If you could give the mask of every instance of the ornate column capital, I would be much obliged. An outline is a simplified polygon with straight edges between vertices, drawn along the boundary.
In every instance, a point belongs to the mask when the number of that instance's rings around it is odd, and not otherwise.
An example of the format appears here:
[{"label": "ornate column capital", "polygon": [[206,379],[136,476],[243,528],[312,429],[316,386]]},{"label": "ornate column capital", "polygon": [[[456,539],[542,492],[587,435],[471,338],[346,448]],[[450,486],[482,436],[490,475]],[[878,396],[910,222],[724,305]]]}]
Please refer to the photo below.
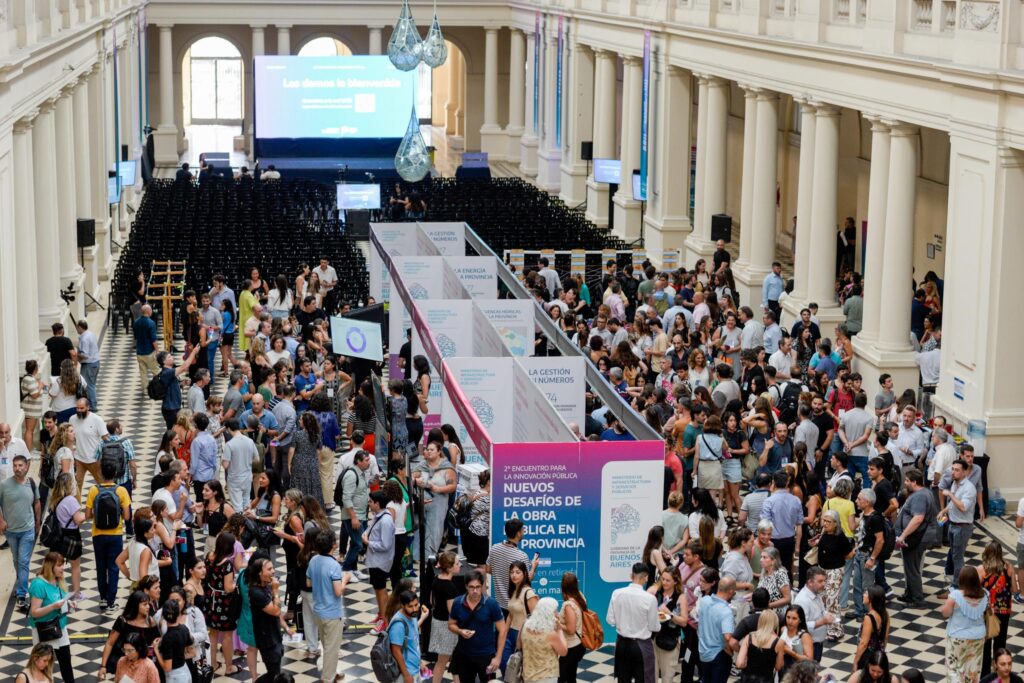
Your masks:
[{"label": "ornate column capital", "polygon": [[830,104],[817,101],[813,101],[809,104],[814,107],[816,116],[820,118],[840,117],[841,108],[835,105]]},{"label": "ornate column capital", "polygon": [[40,109],[32,109],[12,124],[14,133],[22,133],[30,131],[34,125],[36,116],[38,115]]}]

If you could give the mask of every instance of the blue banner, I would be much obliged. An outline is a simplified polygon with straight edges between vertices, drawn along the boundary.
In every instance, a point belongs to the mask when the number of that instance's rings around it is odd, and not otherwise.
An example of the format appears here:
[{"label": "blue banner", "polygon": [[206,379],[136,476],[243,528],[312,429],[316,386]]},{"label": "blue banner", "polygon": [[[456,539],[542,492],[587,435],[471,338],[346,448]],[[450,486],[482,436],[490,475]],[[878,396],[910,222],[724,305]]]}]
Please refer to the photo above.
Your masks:
[{"label": "blue banner", "polygon": [[555,135],[556,145],[561,149],[562,115],[563,83],[563,16],[558,16],[557,48],[556,69],[556,90],[555,113]]},{"label": "blue banner", "polygon": [[118,68],[118,50],[117,43],[116,24],[112,26],[113,46],[112,56],[113,82],[113,97],[114,131],[115,173],[118,197],[120,195],[122,182],[120,166],[121,162],[120,139],[120,118],[119,95]]},{"label": "blue banner", "polygon": [[538,10],[535,14],[535,29],[534,34],[535,40],[533,61],[534,59],[533,72],[533,130],[535,135],[540,133],[539,120],[540,78],[541,29],[541,14]]},{"label": "blue banner", "polygon": [[640,171],[640,179],[639,196],[633,199],[647,201],[649,129],[650,81],[651,34],[650,30],[646,30],[644,34],[643,67],[641,109]]}]

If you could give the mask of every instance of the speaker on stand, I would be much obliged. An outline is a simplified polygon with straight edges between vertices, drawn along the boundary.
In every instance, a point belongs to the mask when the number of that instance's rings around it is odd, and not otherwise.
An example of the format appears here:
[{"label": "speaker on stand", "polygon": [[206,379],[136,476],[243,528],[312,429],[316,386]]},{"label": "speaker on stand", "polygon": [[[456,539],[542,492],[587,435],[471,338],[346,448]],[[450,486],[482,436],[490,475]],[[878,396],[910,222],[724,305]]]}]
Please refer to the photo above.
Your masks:
[{"label": "speaker on stand", "polygon": [[711,219],[711,238],[713,241],[724,240],[727,244],[731,242],[732,221],[731,216],[724,214],[714,214]]},{"label": "speaker on stand", "polygon": [[[79,251],[80,264],[84,270],[85,265],[84,260],[84,249],[96,246],[96,238],[95,219],[91,218],[79,218],[76,222],[76,226],[77,246]],[[84,295],[94,304],[102,310],[106,310],[92,295],[87,289],[83,288]]]},{"label": "speaker on stand", "polygon": [[[593,159],[593,141],[582,141],[580,149],[580,159],[587,162],[587,177],[590,177],[591,163]],[[588,202],[588,195],[585,193],[583,202],[582,202],[574,208],[579,209],[583,209],[585,212]]]}]

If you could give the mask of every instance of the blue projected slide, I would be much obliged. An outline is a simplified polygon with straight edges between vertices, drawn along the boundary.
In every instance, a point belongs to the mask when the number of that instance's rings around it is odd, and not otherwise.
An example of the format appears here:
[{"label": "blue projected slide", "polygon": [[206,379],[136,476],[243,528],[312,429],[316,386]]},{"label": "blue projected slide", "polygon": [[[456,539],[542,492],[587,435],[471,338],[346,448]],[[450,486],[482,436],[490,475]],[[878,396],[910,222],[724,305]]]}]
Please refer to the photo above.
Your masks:
[{"label": "blue projected slide", "polygon": [[415,96],[416,71],[404,72],[395,69],[387,56],[308,57],[289,56],[259,56],[254,59],[255,87],[255,135],[259,138],[404,138]]},{"label": "blue projected slide", "polygon": [[340,210],[377,210],[381,207],[380,184],[353,184],[337,183],[337,205]]},{"label": "blue projected slide", "polygon": [[136,172],[137,170],[136,161],[121,161],[119,165],[112,165],[109,171],[115,171],[115,169],[119,169],[122,187],[127,187],[134,186],[136,182]]},{"label": "blue projected slide", "polygon": [[595,182],[602,183],[616,184],[620,183],[621,173],[621,161],[617,159],[593,159],[593,176]]}]

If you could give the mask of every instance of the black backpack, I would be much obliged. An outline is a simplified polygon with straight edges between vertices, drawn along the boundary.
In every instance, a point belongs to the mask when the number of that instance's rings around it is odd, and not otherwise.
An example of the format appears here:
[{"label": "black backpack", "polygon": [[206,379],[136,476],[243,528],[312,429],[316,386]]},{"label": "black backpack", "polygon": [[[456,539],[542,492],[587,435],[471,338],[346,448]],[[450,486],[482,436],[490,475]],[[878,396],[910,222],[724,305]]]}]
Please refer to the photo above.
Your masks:
[{"label": "black backpack", "polygon": [[114,473],[112,480],[116,482],[121,480],[125,472],[126,451],[124,445],[123,440],[115,437],[103,443],[101,447],[100,468],[103,472],[103,463],[109,462],[114,465]]},{"label": "black backpack", "polygon": [[375,643],[371,646],[370,657],[371,667],[376,678],[381,683],[391,683],[400,677],[401,671],[391,648],[391,641],[387,630],[383,630],[377,637]]},{"label": "black backpack", "polygon": [[802,392],[800,384],[794,381],[787,381],[782,386],[782,391],[780,395],[778,403],[779,415],[779,420],[788,425],[793,424],[797,419],[798,413],[799,399]]},{"label": "black backpack", "polygon": [[147,394],[149,398],[155,401],[161,401],[166,397],[168,390],[168,386],[162,379],[160,374],[155,374],[147,385]]},{"label": "black backpack", "polygon": [[97,494],[93,502],[94,528],[101,530],[113,530],[117,529],[121,519],[121,509],[120,500],[116,493],[117,485],[105,486],[99,485]]},{"label": "black backpack", "polygon": [[[347,472],[357,470],[353,465],[349,467],[345,468],[338,478],[336,482],[334,497],[334,501],[337,506],[343,509],[344,507],[343,497],[344,489],[344,479]],[[358,484],[358,472],[356,472],[357,478],[356,480]]]},{"label": "black backpack", "polygon": [[891,522],[887,519],[883,517],[883,546],[879,556],[879,560],[884,561],[888,560],[891,556],[894,550],[896,536],[894,528]]}]

